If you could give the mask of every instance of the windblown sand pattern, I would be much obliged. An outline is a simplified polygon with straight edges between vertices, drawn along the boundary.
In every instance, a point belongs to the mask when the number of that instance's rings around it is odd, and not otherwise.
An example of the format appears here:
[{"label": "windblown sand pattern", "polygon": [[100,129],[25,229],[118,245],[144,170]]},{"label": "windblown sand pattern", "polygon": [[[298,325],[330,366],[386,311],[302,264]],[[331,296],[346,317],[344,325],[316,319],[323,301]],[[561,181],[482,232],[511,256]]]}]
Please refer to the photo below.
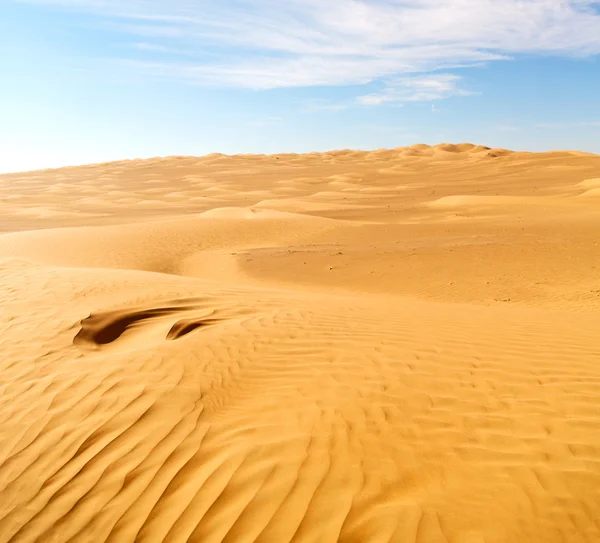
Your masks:
[{"label": "windblown sand pattern", "polygon": [[521,153],[464,144],[364,152],[344,151],[310,155],[173,157],[0,176],[0,457],[0,542],[222,542],[571,543],[600,542],[600,157],[577,152]]}]

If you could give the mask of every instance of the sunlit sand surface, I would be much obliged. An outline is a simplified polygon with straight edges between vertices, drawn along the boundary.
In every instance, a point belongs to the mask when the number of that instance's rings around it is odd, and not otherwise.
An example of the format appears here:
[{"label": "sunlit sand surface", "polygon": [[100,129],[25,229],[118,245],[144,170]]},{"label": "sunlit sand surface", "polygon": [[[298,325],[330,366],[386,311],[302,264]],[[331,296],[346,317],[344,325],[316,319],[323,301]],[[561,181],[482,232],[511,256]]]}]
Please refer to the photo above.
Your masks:
[{"label": "sunlit sand surface", "polygon": [[364,152],[342,151],[310,155],[177,157],[123,162],[0,176],[0,542],[173,542],[575,543],[600,541],[600,157],[579,152],[524,153],[464,144]]}]

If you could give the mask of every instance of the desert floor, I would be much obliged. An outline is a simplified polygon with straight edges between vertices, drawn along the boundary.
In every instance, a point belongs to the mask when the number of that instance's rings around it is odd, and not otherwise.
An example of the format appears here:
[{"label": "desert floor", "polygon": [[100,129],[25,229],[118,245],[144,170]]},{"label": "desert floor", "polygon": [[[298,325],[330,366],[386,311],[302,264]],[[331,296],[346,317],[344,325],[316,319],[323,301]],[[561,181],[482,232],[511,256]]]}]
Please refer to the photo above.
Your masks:
[{"label": "desert floor", "polygon": [[600,539],[600,156],[575,152],[521,153],[462,144],[363,152],[343,151],[309,155],[170,157],[0,176],[0,542],[195,542],[598,543]]}]

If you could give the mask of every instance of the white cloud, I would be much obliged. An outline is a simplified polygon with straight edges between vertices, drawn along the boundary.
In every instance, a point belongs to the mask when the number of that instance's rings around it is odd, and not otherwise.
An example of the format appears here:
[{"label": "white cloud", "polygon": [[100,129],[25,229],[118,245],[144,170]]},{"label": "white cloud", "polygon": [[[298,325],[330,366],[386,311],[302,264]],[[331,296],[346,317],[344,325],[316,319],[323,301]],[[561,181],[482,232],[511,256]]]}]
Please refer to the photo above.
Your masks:
[{"label": "white cloud", "polygon": [[365,105],[379,105],[391,102],[431,101],[445,99],[457,95],[467,95],[471,93],[458,87],[458,83],[462,77],[452,74],[428,74],[426,75],[399,78],[389,81],[381,92],[374,93],[357,98],[358,103]]},{"label": "white cloud", "polygon": [[[288,87],[363,84],[375,81],[389,82],[381,93],[360,98],[365,103],[385,103],[431,95],[443,97],[464,93],[455,86],[458,79],[441,81],[439,75],[412,77],[407,84],[407,74],[421,74],[507,59],[519,53],[582,56],[600,53],[600,14],[591,0],[308,0],[127,0],[12,0],[54,6],[61,9],[85,11],[138,44],[142,35],[147,62],[131,61],[128,66],[150,76],[180,80],[191,84],[228,86],[260,89]],[[158,63],[151,56],[163,49],[198,52],[193,63],[184,53],[168,63]]]},{"label": "white cloud", "polygon": [[144,42],[131,43],[131,47],[141,51],[149,51],[154,52],[169,53],[174,51],[167,47],[162,45]]}]

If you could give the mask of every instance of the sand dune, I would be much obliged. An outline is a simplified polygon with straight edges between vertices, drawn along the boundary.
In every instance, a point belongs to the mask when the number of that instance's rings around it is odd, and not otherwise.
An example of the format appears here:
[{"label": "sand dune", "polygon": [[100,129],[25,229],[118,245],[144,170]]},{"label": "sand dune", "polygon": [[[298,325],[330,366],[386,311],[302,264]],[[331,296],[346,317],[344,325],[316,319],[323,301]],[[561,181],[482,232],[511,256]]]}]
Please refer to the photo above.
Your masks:
[{"label": "sand dune", "polygon": [[0,542],[382,542],[415,543],[600,542],[600,258],[599,157],[575,152],[519,153],[463,143],[364,152],[342,151],[311,155],[171,157],[0,176],[0,376]]}]

